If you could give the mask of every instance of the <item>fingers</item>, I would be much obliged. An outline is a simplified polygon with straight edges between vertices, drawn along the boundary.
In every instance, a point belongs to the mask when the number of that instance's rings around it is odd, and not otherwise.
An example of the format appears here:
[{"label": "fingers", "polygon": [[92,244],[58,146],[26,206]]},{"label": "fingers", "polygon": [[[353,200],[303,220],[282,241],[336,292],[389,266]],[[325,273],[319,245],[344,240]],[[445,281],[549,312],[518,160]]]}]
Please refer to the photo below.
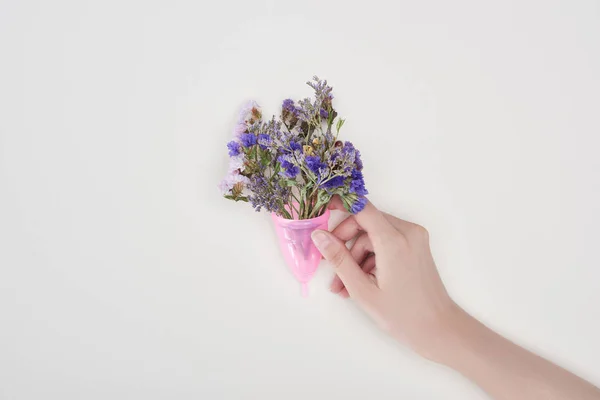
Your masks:
[{"label": "fingers", "polygon": [[352,246],[350,252],[353,258],[357,264],[361,265],[365,260],[369,254],[373,252],[373,246],[370,240],[368,235],[364,234],[358,238]]},{"label": "fingers", "polygon": [[383,213],[387,221],[394,227],[404,235],[412,229],[417,226],[417,225],[411,222],[400,219],[391,215],[387,213]]},{"label": "fingers", "polygon": [[[375,239],[388,236],[398,232],[382,212],[377,209],[371,202],[368,202],[364,209],[358,213],[349,217],[340,224],[333,232],[340,240],[347,241],[353,238],[359,231],[366,231]],[[332,198],[329,207],[330,209],[345,210],[338,196]]]},{"label": "fingers", "polygon": [[373,237],[385,236],[395,232],[394,228],[386,218],[381,211],[380,211],[370,202],[368,202],[363,210],[354,216],[359,226]]},{"label": "fingers", "polygon": [[346,242],[356,237],[359,233],[363,231],[359,224],[354,216],[349,216],[336,227],[331,233],[344,242]]},{"label": "fingers", "polygon": [[[371,270],[365,270],[363,263],[367,257],[372,251],[372,245],[367,235],[361,235],[353,245],[350,250],[351,255],[356,263],[360,265],[364,272],[368,272]],[[337,293],[345,287],[340,277],[336,275],[333,279],[330,285],[330,290],[335,293]]]},{"label": "fingers", "polygon": [[334,195],[331,199],[328,205],[328,209],[335,210],[343,211],[347,211],[338,195]]},{"label": "fingers", "polygon": [[[357,256],[353,256],[357,262],[361,262],[360,263],[361,268],[365,274],[371,274],[375,267],[376,266],[375,255],[370,253],[367,246],[365,251],[355,251],[357,254]],[[336,275],[332,280],[330,287],[330,291],[334,293],[338,294],[344,297],[345,289],[344,285],[341,279]],[[351,255],[356,244],[351,248]]]},{"label": "fingers", "polygon": [[312,234],[313,241],[322,254],[324,258],[332,264],[337,274],[352,297],[362,302],[370,302],[375,294],[377,288],[362,270],[352,257],[349,251],[344,244],[329,232],[318,230]]}]

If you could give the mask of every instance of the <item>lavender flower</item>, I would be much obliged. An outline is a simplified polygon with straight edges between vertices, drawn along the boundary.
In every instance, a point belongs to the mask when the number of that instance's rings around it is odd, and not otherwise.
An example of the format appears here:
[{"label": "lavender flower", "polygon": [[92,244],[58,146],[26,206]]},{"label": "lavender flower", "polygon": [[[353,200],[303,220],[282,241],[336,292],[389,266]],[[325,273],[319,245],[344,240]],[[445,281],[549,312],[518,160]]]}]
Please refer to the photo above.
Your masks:
[{"label": "lavender flower", "polygon": [[320,110],[320,116],[325,119],[328,118],[329,114],[328,111],[322,108]]},{"label": "lavender flower", "polygon": [[251,147],[257,143],[257,138],[254,134],[248,133],[244,134],[242,134],[240,139],[243,146],[247,148]]},{"label": "lavender flower", "polygon": [[228,150],[229,148],[229,153],[228,153],[230,157],[237,156],[240,154],[240,145],[238,142],[234,141],[230,141],[227,145]]},{"label": "lavender flower", "polygon": [[298,110],[295,105],[293,100],[289,99],[287,99],[283,101],[282,106],[282,111],[287,112],[294,116],[298,116]]},{"label": "lavender flower", "polygon": [[283,204],[280,200],[288,198],[290,189],[286,187],[283,187],[276,183],[271,185],[268,180],[262,175],[254,175],[248,184],[248,188],[252,193],[249,197],[249,201],[255,210],[260,212],[263,207],[270,212],[274,212],[281,213],[281,208]]}]

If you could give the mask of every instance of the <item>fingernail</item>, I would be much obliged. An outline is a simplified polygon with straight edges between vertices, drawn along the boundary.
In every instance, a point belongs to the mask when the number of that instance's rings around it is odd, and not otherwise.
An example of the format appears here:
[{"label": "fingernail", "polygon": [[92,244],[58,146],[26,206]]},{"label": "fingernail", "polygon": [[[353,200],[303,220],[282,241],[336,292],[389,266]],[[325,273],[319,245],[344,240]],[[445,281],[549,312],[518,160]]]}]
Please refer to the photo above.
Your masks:
[{"label": "fingernail", "polygon": [[331,243],[331,239],[329,237],[325,232],[320,231],[316,231],[312,233],[311,237],[315,245],[319,250],[323,250],[327,248]]}]

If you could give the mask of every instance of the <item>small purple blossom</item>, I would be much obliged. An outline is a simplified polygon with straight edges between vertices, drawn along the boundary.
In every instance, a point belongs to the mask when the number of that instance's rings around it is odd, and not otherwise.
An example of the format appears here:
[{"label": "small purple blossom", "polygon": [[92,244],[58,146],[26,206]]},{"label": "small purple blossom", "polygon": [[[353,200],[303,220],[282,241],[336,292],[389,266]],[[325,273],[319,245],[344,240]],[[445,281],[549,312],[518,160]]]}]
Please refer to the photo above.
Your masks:
[{"label": "small purple blossom", "polygon": [[281,165],[281,170],[280,174],[281,174],[289,178],[295,178],[300,172],[300,168],[291,162],[288,158],[288,156],[280,156],[278,160]]},{"label": "small purple blossom", "polygon": [[295,141],[290,141],[290,147],[292,151],[298,151],[302,152],[303,150],[302,145],[299,143]]},{"label": "small purple blossom", "polygon": [[285,175],[289,178],[294,178],[300,173],[300,169],[298,166],[292,165],[285,169]]},{"label": "small purple blossom", "polygon": [[248,133],[246,133],[241,135],[240,139],[243,146],[247,148],[251,147],[257,143],[257,138],[254,134]]},{"label": "small purple blossom", "polygon": [[365,207],[367,203],[367,199],[364,197],[358,197],[356,201],[354,201],[351,205],[351,209],[349,210],[352,214],[356,214],[363,210]]},{"label": "small purple blossom", "polygon": [[262,149],[266,149],[271,143],[272,142],[271,137],[267,134],[259,134],[258,137],[258,143]]},{"label": "small purple blossom", "polygon": [[354,161],[356,166],[358,170],[362,170],[363,168],[363,163],[361,158],[361,154],[359,150],[355,149],[355,159]]},{"label": "small purple blossom", "polygon": [[305,162],[308,169],[315,174],[315,175],[320,176],[320,172],[327,169],[327,164],[326,164],[322,162],[321,161],[320,157],[316,156],[308,156],[306,157],[305,158]]},{"label": "small purple blossom", "polygon": [[227,147],[229,151],[228,153],[230,157],[238,156],[240,153],[240,145],[238,142],[234,141],[230,141],[227,145]]},{"label": "small purple blossom", "polygon": [[349,188],[350,193],[355,193],[360,196],[364,196],[368,194],[368,192],[365,186],[363,175],[359,170],[353,170],[351,174],[351,180]]},{"label": "small purple blossom", "polygon": [[320,187],[326,189],[334,189],[340,187],[344,185],[345,178],[342,176],[338,175],[323,182]]},{"label": "small purple blossom", "polygon": [[352,143],[348,141],[346,141],[343,146],[342,151],[343,154],[346,155],[353,154],[355,153],[355,149]]},{"label": "small purple blossom", "polygon": [[282,110],[285,112],[291,113],[292,115],[297,116],[299,111],[298,110],[295,105],[293,100],[291,99],[287,99],[283,101],[282,106]]},{"label": "small purple blossom", "polygon": [[328,111],[322,108],[320,110],[320,116],[325,119],[328,118],[329,114]]}]

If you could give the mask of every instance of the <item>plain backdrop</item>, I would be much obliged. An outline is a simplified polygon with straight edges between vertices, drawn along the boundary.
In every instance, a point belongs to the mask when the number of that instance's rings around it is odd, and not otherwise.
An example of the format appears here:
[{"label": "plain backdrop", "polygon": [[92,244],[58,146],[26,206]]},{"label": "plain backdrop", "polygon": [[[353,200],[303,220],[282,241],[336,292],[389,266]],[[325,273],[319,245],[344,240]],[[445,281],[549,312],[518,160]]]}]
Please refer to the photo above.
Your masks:
[{"label": "plain backdrop", "polygon": [[333,84],[336,108],[347,120],[342,135],[362,150],[370,199],[383,209],[429,228],[435,258],[450,293],[465,309],[508,337],[600,385],[600,156],[600,3],[596,1],[294,1],[0,1],[0,399],[376,399],[483,399],[486,395],[454,372],[421,359],[384,336],[352,304],[328,292],[332,269],[322,264],[305,300],[279,254],[269,216],[221,198],[216,185],[227,170],[226,147],[241,103],[255,98],[269,115],[278,112],[281,99],[306,97],[312,92],[304,83],[316,74]]}]

